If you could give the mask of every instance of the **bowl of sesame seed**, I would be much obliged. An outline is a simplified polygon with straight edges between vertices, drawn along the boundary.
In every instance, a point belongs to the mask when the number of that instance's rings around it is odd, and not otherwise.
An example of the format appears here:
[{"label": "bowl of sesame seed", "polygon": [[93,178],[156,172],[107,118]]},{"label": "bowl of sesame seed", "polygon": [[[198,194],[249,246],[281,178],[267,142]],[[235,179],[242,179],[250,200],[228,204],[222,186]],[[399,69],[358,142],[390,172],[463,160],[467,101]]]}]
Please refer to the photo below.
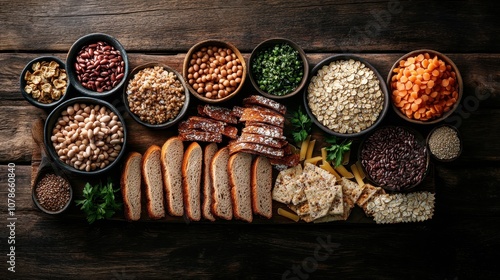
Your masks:
[{"label": "bowl of sesame seed", "polygon": [[67,210],[71,203],[73,195],[73,191],[70,183],[64,176],[56,174],[49,164],[45,167],[41,167],[33,186],[32,191],[32,198],[34,203],[39,209],[45,213],[53,215],[60,214]]},{"label": "bowl of sesame seed", "polygon": [[461,139],[459,132],[457,128],[451,125],[445,124],[438,126],[431,130],[427,137],[427,146],[430,153],[433,159],[440,162],[450,162],[455,160],[461,155],[463,147]]}]

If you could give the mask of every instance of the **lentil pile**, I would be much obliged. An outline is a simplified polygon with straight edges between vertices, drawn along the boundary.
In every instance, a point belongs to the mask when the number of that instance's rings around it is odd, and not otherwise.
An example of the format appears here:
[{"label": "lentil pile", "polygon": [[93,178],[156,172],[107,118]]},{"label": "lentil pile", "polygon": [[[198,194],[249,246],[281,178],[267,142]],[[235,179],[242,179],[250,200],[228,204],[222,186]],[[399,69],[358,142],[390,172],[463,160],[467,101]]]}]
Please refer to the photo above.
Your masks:
[{"label": "lentil pile", "polygon": [[318,70],[317,74],[311,78],[311,81],[308,87],[308,105],[316,119],[326,127],[336,132],[349,134],[361,132],[374,124],[382,111],[384,100],[384,95],[380,87],[380,83],[375,73],[362,62],[351,59],[334,61]]},{"label": "lentil pile", "polygon": [[304,74],[302,61],[298,51],[288,44],[284,43],[281,43],[261,50],[257,53],[252,62],[252,68],[251,70],[260,89],[270,94],[281,96],[285,95],[294,91],[300,83]]},{"label": "lentil pile", "polygon": [[117,50],[106,42],[99,41],[99,42],[82,47],[76,58],[74,65],[76,72],[78,81],[81,82],[82,86],[92,91],[101,92],[108,91],[117,86],[124,77],[125,68],[125,64],[119,50]]},{"label": "lentil pile", "polygon": [[58,119],[55,126],[52,131],[51,141],[60,160],[76,169],[84,171],[91,171],[104,168],[116,159],[121,151],[124,140],[124,130],[123,125],[116,114],[106,107],[95,104],[90,104],[76,103],[66,108]]},{"label": "lentil pile", "polygon": [[185,99],[185,88],[175,73],[167,70],[160,66],[155,66],[142,69],[136,73],[127,86],[127,97],[131,112],[138,116],[141,120],[150,124],[161,124],[172,120],[177,116],[184,105]]},{"label": "lentil pile", "polygon": [[422,181],[424,178],[427,166],[427,151],[425,145],[419,142],[414,134],[407,130],[400,127],[386,127],[378,130],[366,139],[361,151],[361,162],[369,177],[378,185],[385,189],[393,191],[402,191]]},{"label": "lentil pile", "polygon": [[35,193],[36,198],[41,207],[49,211],[55,212],[60,210],[67,204],[70,199],[70,186],[69,182],[65,179],[61,177],[54,174],[46,174],[38,183],[36,186]]},{"label": "lentil pile", "polygon": [[223,47],[209,46],[200,48],[200,50],[192,54],[189,65],[187,78],[189,83],[197,93],[207,98],[214,99],[224,98],[234,92],[239,86],[243,78],[243,64],[234,52],[229,48]]},{"label": "lentil pile", "polygon": [[66,71],[61,65],[55,61],[42,61],[40,62],[35,62],[31,67],[32,72],[28,70],[23,77],[26,82],[24,90],[40,103],[48,104],[58,100],[66,93],[68,81]]},{"label": "lentil pile", "polygon": [[437,158],[441,160],[450,160],[455,158],[459,156],[461,144],[458,134],[454,129],[446,126],[443,126],[438,128],[433,131],[429,138],[429,144],[428,142],[430,152]]}]

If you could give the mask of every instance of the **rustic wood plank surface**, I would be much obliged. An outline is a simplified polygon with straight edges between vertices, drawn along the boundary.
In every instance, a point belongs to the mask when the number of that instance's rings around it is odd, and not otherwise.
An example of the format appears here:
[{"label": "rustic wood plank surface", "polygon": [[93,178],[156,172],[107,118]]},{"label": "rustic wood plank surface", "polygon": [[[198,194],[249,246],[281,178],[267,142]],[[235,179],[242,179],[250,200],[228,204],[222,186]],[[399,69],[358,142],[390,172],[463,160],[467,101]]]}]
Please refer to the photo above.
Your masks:
[{"label": "rustic wood plank surface", "polygon": [[[500,18],[500,5],[498,1],[242,1],[83,1],[0,1],[0,152],[0,249],[2,257],[0,279],[213,279],[343,279],[495,279],[500,248],[500,211],[498,183],[500,179],[500,51]],[[288,224],[284,225],[231,223],[213,224],[144,222],[130,223],[114,219],[89,226],[75,207],[64,217],[50,217],[37,210],[33,204],[30,191],[32,175],[39,163],[39,149],[33,149],[31,126],[34,120],[47,115],[24,100],[19,91],[19,74],[27,62],[41,55],[50,54],[64,59],[71,44],[80,37],[93,32],[105,32],[115,37],[127,48],[132,66],[153,61],[162,62],[180,71],[185,52],[195,43],[210,38],[231,41],[248,57],[254,46],[271,37],[287,37],[303,47],[312,66],[332,54],[355,53],[367,59],[385,77],[393,63],[403,54],[416,49],[429,48],[445,53],[457,64],[464,78],[464,99],[461,112],[454,116],[464,141],[464,150],[459,160],[450,164],[434,163],[433,177],[436,194],[436,211],[433,219],[423,223],[388,225],[349,223],[332,223],[321,225]],[[8,227],[8,184],[9,164],[15,164],[16,187],[15,198],[15,273],[8,271],[12,231]],[[144,137],[130,140],[137,147],[154,133],[132,124]],[[425,132],[430,128],[418,128]]]}]

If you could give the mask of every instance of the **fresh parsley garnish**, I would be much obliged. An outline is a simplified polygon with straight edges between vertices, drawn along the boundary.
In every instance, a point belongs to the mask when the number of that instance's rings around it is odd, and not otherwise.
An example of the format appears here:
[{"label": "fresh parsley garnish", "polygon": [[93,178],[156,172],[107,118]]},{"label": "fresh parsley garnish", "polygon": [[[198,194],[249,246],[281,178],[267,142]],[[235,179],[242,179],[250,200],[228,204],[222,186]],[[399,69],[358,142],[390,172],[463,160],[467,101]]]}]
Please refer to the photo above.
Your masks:
[{"label": "fresh parsley garnish", "polygon": [[109,178],[107,184],[103,185],[101,181],[98,185],[93,186],[89,183],[86,184],[83,190],[83,195],[85,199],[76,201],[76,206],[81,205],[81,209],[85,213],[87,217],[87,221],[91,224],[97,220],[111,218],[117,211],[121,209],[122,204],[115,201],[115,193],[121,189],[114,189],[113,184]]},{"label": "fresh parsley garnish", "polygon": [[342,164],[342,161],[344,153],[350,150],[352,142],[352,140],[348,141],[345,139],[341,141],[336,137],[334,136],[330,136],[325,139],[326,142],[330,144],[330,146],[326,147],[327,155],[327,160],[331,162],[334,162],[335,167],[336,167]]},{"label": "fresh parsley garnish", "polygon": [[307,114],[305,114],[302,110],[301,105],[297,110],[292,113],[292,117],[290,120],[291,125],[292,123],[293,129],[292,134],[293,138],[296,143],[299,143],[305,140],[309,134],[311,130],[312,121]]}]

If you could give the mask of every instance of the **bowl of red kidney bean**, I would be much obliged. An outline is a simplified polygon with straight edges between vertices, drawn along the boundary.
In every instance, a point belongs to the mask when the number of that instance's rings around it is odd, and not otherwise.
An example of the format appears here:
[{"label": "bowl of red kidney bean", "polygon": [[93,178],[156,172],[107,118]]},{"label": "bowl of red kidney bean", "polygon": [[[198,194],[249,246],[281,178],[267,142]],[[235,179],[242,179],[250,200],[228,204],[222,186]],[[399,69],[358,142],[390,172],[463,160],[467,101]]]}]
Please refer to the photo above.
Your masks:
[{"label": "bowl of red kidney bean", "polygon": [[66,68],[69,80],[76,90],[83,95],[101,99],[106,98],[120,91],[124,84],[129,71],[129,63],[127,54],[124,48],[119,41],[110,35],[99,33],[92,33],[79,38],[71,47],[68,53],[66,63]]},{"label": "bowl of red kidney bean", "polygon": [[358,157],[361,162],[361,165],[369,181],[378,186],[390,191],[402,192],[411,190],[418,186],[425,178],[429,168],[430,158],[425,139],[416,131],[407,127],[397,126],[385,126],[374,131],[361,142]]}]

